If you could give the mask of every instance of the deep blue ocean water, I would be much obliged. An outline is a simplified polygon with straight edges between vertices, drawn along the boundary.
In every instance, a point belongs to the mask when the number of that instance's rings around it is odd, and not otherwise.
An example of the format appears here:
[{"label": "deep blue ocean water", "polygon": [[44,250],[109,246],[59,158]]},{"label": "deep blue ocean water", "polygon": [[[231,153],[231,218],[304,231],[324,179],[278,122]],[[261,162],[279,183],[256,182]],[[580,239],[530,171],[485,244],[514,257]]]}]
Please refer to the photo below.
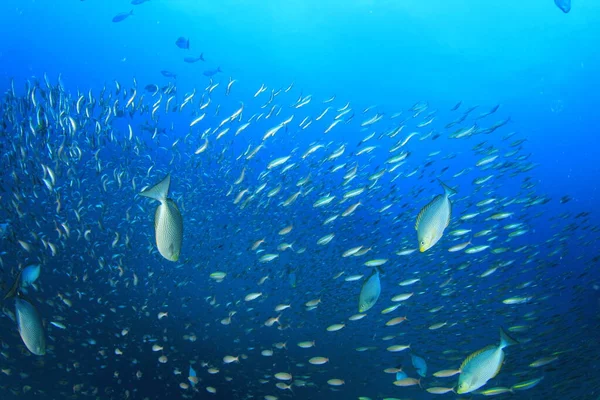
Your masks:
[{"label": "deep blue ocean water", "polygon": [[[591,0],[574,0],[571,12],[565,14],[550,0],[503,2],[423,0],[419,1],[233,1],[151,0],[139,5],[114,0],[56,1],[3,0],[0,5],[0,66],[2,166],[0,220],[9,227],[1,242],[3,287],[8,291],[21,265],[42,264],[38,287],[23,293],[39,309],[49,347],[44,357],[28,353],[13,322],[14,301],[6,299],[1,324],[0,399],[25,398],[165,399],[178,398],[263,399],[266,395],[300,399],[369,398],[427,399],[438,397],[423,390],[432,387],[456,387],[457,378],[433,378],[434,371],[457,368],[470,353],[499,341],[498,328],[508,329],[521,344],[507,348],[503,370],[483,388],[508,387],[529,379],[545,377],[536,387],[496,397],[522,399],[597,399],[600,394],[600,305],[598,187],[599,177],[600,5]],[[155,248],[153,214],[158,203],[136,195],[171,172],[171,195],[184,217],[184,244],[178,262],[165,261]],[[418,248],[414,224],[419,210],[441,191],[438,178],[456,189],[451,223],[441,241],[428,252],[397,255],[398,250]],[[365,261],[384,258],[381,297],[362,321],[347,321],[357,310],[361,281],[345,282],[346,276],[372,274]],[[425,358],[429,369],[420,386],[397,387],[385,368],[402,367],[409,377],[417,377],[409,352]],[[397,170],[389,160],[391,147],[416,132],[403,148],[411,154]],[[449,138],[460,128],[488,128],[501,120],[507,123],[493,132],[460,139]],[[477,254],[449,253],[447,248],[468,240],[491,247]],[[415,292],[397,311],[381,315],[395,294]],[[264,326],[277,304],[292,304],[273,327]],[[58,122],[46,132],[35,131],[40,111]],[[292,391],[275,387],[277,372],[292,373]],[[359,200],[355,213],[324,226],[324,221]],[[460,217],[483,209],[475,203],[495,197],[490,210],[466,221]],[[342,252],[359,245],[373,249],[362,257],[341,257]],[[292,122],[264,141],[264,133],[294,114]],[[59,177],[51,191],[44,184],[46,165]],[[189,364],[197,371],[200,383],[186,390]],[[328,193],[337,196],[330,206],[314,208],[313,203]],[[527,232],[510,238],[505,225],[520,223]],[[348,104],[352,110],[328,133],[323,133]],[[340,202],[345,191],[367,187],[359,197]],[[475,164],[489,153],[500,158],[483,169]],[[506,306],[502,300],[517,296],[531,298],[523,304]],[[291,154],[284,166],[267,169],[269,161]],[[412,345],[405,353],[385,351],[392,344]],[[537,369],[529,365],[545,356],[558,358]],[[307,363],[313,356],[329,357],[329,363],[318,366]],[[251,201],[234,204],[235,197],[246,188]],[[463,122],[447,127],[470,107],[476,107]],[[272,263],[257,261],[266,252],[280,254]],[[400,315],[409,320],[388,328],[385,322]],[[360,124],[379,113],[384,119],[368,127]],[[357,177],[345,185],[343,177],[356,165]],[[215,270],[228,273],[222,283],[209,277]],[[48,92],[65,100],[56,107],[49,104]],[[122,22],[111,22],[117,13],[135,11]],[[324,247],[316,242],[330,232],[336,237]],[[189,38],[190,49],[176,47],[178,37]],[[93,116],[75,110],[80,97]],[[288,208],[281,203],[300,190],[299,198]],[[306,149],[317,143],[325,146],[303,159]],[[244,104],[241,119],[223,122]],[[225,355],[240,356],[240,363],[223,364]],[[326,159],[343,144],[346,150],[338,159]],[[346,323],[338,333],[325,331],[330,324]],[[68,136],[68,116],[72,116],[78,129]],[[492,213],[513,213],[504,220],[489,220]],[[397,286],[409,277],[421,279],[410,287]],[[321,298],[318,308],[308,311],[305,302]],[[471,229],[464,237],[452,237],[450,230]],[[296,343],[315,340],[315,348],[301,349]],[[205,60],[187,64],[184,59],[202,54]],[[479,275],[499,264],[499,270],[484,279]],[[254,291],[263,295],[249,303],[243,298]],[[194,154],[206,138],[210,144],[205,152]],[[189,123],[205,111],[206,117],[192,128]],[[71,151],[67,157],[57,155],[61,144]],[[476,184],[473,180],[493,174],[488,183]],[[149,84],[159,85],[157,95],[144,89]],[[294,226],[288,236],[277,233],[289,224]],[[293,250],[277,250],[282,242],[293,244]],[[369,154],[356,154],[369,145],[377,146]],[[441,398],[480,397],[448,393]],[[241,123],[250,121],[244,132],[234,135]],[[280,185],[281,192],[269,198],[266,193]],[[265,240],[257,252],[250,249],[260,238]],[[342,386],[327,384],[333,378],[345,380]],[[312,101],[300,108],[298,103],[309,94]],[[50,321],[62,321],[67,329],[57,329]],[[264,349],[275,349],[272,358],[261,355]],[[48,240],[58,247],[55,255],[47,248]],[[204,73],[219,68],[223,71],[209,78]],[[477,118],[499,104],[493,115]],[[386,168],[380,180],[368,178]],[[133,107],[125,107],[135,88]],[[263,144],[254,158],[248,152]],[[268,90],[254,97],[261,84]],[[155,119],[150,114],[160,98]],[[488,236],[472,237],[487,228]],[[416,126],[435,116],[430,125]],[[158,342],[164,350],[151,351]]]}]

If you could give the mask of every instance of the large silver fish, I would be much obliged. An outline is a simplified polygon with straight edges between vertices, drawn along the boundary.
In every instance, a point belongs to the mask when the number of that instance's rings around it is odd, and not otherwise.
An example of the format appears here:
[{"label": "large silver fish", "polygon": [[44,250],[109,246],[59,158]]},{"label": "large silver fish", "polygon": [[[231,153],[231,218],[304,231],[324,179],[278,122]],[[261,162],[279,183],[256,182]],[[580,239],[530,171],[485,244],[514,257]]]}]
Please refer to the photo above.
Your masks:
[{"label": "large silver fish", "polygon": [[157,208],[155,214],[155,236],[158,249],[161,255],[168,260],[176,262],[179,258],[181,249],[183,233],[183,223],[181,214],[175,202],[167,197],[170,184],[170,173],[160,182],[154,186],[140,193],[140,195],[154,199],[161,203]]},{"label": "large silver fish", "polygon": [[444,189],[444,194],[437,195],[430,203],[423,207],[417,217],[415,228],[417,232],[420,252],[424,252],[435,245],[441,238],[445,228],[449,225],[451,217],[452,205],[449,197],[457,192],[440,181],[440,183]]},{"label": "large silver fish", "polygon": [[381,292],[380,275],[379,270],[375,269],[373,273],[367,279],[363,284],[359,297],[359,306],[358,308],[360,313],[366,312],[374,306],[377,301],[379,297]]},{"label": "large silver fish", "polygon": [[16,300],[16,315],[19,333],[24,343],[30,352],[36,355],[44,355],[46,351],[46,343],[43,325],[41,318],[35,307],[27,301],[18,297]]},{"label": "large silver fish", "polygon": [[486,347],[473,353],[465,359],[460,368],[460,374],[457,391],[458,394],[469,393],[480,388],[497,375],[501,369],[504,359],[504,354],[503,349],[508,346],[519,343],[512,338],[501,329],[500,332],[501,338],[499,346],[491,345]]}]

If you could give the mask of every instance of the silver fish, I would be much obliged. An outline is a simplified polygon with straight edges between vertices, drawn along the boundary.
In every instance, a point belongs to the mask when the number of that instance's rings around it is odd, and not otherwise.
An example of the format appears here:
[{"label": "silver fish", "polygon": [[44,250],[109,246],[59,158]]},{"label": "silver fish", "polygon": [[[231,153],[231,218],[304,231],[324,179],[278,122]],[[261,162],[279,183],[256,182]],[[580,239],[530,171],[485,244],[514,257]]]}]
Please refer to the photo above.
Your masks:
[{"label": "silver fish", "polygon": [[440,183],[444,189],[444,194],[437,195],[430,203],[423,207],[417,217],[415,228],[416,229],[419,243],[419,251],[424,252],[435,245],[441,238],[445,228],[449,225],[451,217],[452,205],[449,197],[457,192],[440,181]]},{"label": "silver fish", "polygon": [[499,346],[491,345],[486,347],[473,353],[465,359],[460,368],[461,371],[457,388],[457,394],[469,393],[483,386],[500,372],[504,359],[504,354],[503,349],[508,346],[518,344],[518,342],[512,338],[501,329],[500,333],[501,338]]},{"label": "silver fish", "polygon": [[183,233],[183,223],[181,214],[175,202],[171,199],[167,198],[170,184],[170,173],[163,180],[154,186],[141,192],[140,195],[154,199],[161,203],[157,208],[155,214],[155,236],[158,249],[161,255],[168,260],[176,262],[179,258],[181,249]]},{"label": "silver fish", "polygon": [[42,321],[40,316],[36,309],[32,304],[25,300],[17,297],[16,302],[16,314],[19,333],[24,343],[30,352],[36,355],[44,355],[46,351],[46,341]]},{"label": "silver fish", "polygon": [[379,272],[376,268],[373,273],[367,279],[363,284],[359,297],[359,312],[362,313],[367,311],[373,307],[376,303],[380,295],[381,291],[380,276]]}]

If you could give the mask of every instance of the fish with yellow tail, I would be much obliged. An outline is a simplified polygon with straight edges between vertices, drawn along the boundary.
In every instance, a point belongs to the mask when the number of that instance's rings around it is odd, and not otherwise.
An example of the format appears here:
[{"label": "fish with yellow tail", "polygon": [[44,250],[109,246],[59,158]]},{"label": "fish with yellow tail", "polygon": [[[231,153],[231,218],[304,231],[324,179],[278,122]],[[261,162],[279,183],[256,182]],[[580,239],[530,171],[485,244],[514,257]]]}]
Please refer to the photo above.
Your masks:
[{"label": "fish with yellow tail", "polygon": [[452,205],[449,198],[456,193],[456,191],[440,181],[440,183],[444,189],[444,194],[437,195],[431,202],[422,208],[417,217],[415,228],[417,232],[420,252],[424,252],[434,246],[441,238],[446,227],[450,224]]},{"label": "fish with yellow tail", "polygon": [[463,394],[472,392],[482,387],[499,373],[504,360],[504,353],[503,349],[511,345],[519,344],[516,340],[510,337],[504,330],[500,329],[500,335],[501,337],[499,346],[492,345],[488,346],[473,353],[465,359],[460,368],[460,376],[456,393]]},{"label": "fish with yellow tail", "polygon": [[167,197],[170,184],[170,173],[163,180],[154,186],[141,192],[140,195],[154,199],[161,203],[157,208],[155,214],[155,236],[158,249],[161,255],[166,259],[170,261],[177,261],[180,255],[183,233],[183,223],[181,214],[177,206],[173,200]]}]

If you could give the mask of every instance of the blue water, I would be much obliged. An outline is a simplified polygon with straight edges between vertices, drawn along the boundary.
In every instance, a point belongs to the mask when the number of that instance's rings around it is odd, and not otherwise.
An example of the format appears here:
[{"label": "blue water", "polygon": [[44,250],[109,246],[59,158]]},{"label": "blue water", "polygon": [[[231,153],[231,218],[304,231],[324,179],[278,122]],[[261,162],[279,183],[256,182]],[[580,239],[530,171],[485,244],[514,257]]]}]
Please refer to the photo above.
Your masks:
[{"label": "blue water", "polygon": [[[20,265],[43,264],[38,288],[27,291],[45,321],[50,347],[45,357],[28,354],[10,317],[15,305],[8,300],[3,303],[0,398],[182,398],[261,399],[270,394],[281,398],[323,399],[359,397],[428,399],[438,397],[418,387],[396,387],[384,369],[402,366],[409,377],[417,377],[409,352],[386,352],[391,344],[407,344],[429,364],[423,387],[456,387],[456,378],[432,378],[433,371],[458,368],[468,354],[499,341],[498,328],[527,325],[529,330],[513,333],[522,344],[507,349],[503,369],[484,389],[545,377],[535,388],[498,397],[521,399],[597,399],[600,394],[598,257],[600,177],[598,136],[600,96],[600,5],[591,0],[574,0],[571,12],[564,13],[550,0],[499,2],[434,0],[374,1],[233,1],[151,0],[140,5],[114,0],[57,1],[3,0],[0,6],[0,90],[7,93],[13,81],[18,100],[3,98],[2,118],[14,112],[5,105],[31,102],[26,83],[48,81],[67,95],[66,112],[80,124],[75,141],[85,154],[68,166],[50,156],[40,135],[25,140],[12,123],[3,128],[0,223],[8,221],[9,233],[2,235],[2,283],[8,289]],[[184,243],[180,260],[172,264],[157,254],[152,217],[158,203],[135,195],[144,187],[158,182],[168,172],[172,174],[171,195],[184,215]],[[452,222],[441,241],[429,252],[398,256],[396,251],[417,247],[414,223],[419,210],[441,191],[437,178],[455,187]],[[346,276],[371,273],[362,263],[373,258],[390,259],[383,267],[381,298],[363,320],[352,322],[347,318],[356,313],[361,282],[344,282]],[[237,121],[222,139],[216,140],[217,126],[244,103],[243,122],[279,104],[281,114],[256,121],[236,137]],[[474,146],[509,153],[518,139],[525,139],[515,163],[483,170],[474,164],[485,155]],[[448,253],[447,248],[489,228],[498,239],[474,238],[473,243],[508,249],[506,253]],[[147,109],[105,123],[102,111],[119,99],[121,109],[132,95],[134,84]],[[74,113],[76,99],[97,98],[93,116],[103,127],[99,147],[88,145],[96,124]],[[157,98],[143,89],[148,84],[178,88],[168,113],[162,100],[157,123],[148,117]],[[403,148],[411,153],[404,166],[389,173],[389,149],[413,131],[420,132]],[[448,135],[477,123],[482,129],[509,118],[509,122],[491,134],[455,140]],[[44,187],[42,163],[56,170],[62,210]],[[264,133],[293,114],[293,122],[267,141],[254,159],[247,160],[248,149],[261,144]],[[373,184],[367,177],[387,167],[388,173],[360,197],[339,203],[345,191]],[[476,203],[491,197],[501,199],[491,213],[463,222],[460,217],[478,210]],[[280,167],[261,178],[270,160],[291,154],[296,166],[282,175]],[[243,188],[253,191],[264,181],[269,185],[244,208],[233,200]],[[410,291],[416,294],[392,314],[382,315],[392,296]],[[277,304],[292,304],[281,316],[281,329],[263,326]],[[354,119],[322,133],[349,101]],[[290,372],[298,382],[291,391],[275,387],[277,372]],[[196,390],[179,388],[192,362],[200,378]],[[325,218],[343,211],[356,200],[362,203],[352,215],[323,226]],[[292,207],[281,206],[307,175],[311,180]],[[373,248],[366,256],[343,258],[340,254],[357,245]],[[529,232],[511,239],[505,225],[521,221]],[[337,197],[331,206],[315,209],[312,203],[329,192]],[[507,306],[501,301],[512,296],[532,296],[528,304]],[[206,128],[211,128],[207,152],[194,155]],[[485,278],[478,278],[484,271],[507,260],[514,263]],[[193,127],[188,126],[210,96],[205,119]],[[445,127],[471,106],[478,106],[459,126]],[[344,187],[343,175],[358,164],[358,178]],[[17,113],[26,128],[37,116],[32,110]],[[380,112],[385,120],[364,129],[360,123]],[[508,219],[490,222],[484,218],[495,212],[513,212]],[[550,355],[559,359],[537,369],[528,364]],[[288,347],[264,358],[259,352],[285,342]],[[176,113],[171,109],[195,90],[194,100]],[[386,320],[403,315],[409,319],[396,327],[385,327]],[[314,142],[326,146],[305,159],[300,158]],[[393,139],[384,136],[406,119],[405,128]],[[115,15],[134,9],[133,15],[118,23],[110,22]],[[325,159],[344,143],[344,155],[332,162]],[[63,221],[72,229],[71,237],[56,236]],[[331,243],[321,247],[315,242],[328,233],[336,233]],[[320,367],[307,363],[315,355],[331,359]],[[280,253],[272,263],[258,263],[264,253]],[[221,284],[208,277],[213,271],[228,272]],[[472,233],[455,239],[448,231],[471,228]],[[422,279],[411,287],[398,287],[398,282],[414,277]],[[262,254],[249,250],[255,241],[265,238]],[[174,45],[181,36],[190,39],[189,51]],[[472,180],[492,174],[492,183],[477,186]],[[295,343],[315,339],[316,348],[300,349]],[[428,127],[416,128],[430,112],[436,118]],[[54,257],[39,238],[59,245]],[[223,364],[224,355],[242,356],[239,363]],[[309,105],[293,108],[300,97],[312,95]],[[58,149],[63,139],[51,134],[47,142]],[[316,310],[305,310],[305,302],[321,298]],[[62,331],[49,324],[59,317],[68,328]],[[328,325],[345,322],[340,332],[326,332]],[[261,291],[261,298],[245,303],[244,295]],[[280,242],[293,243],[294,250],[276,251]],[[270,199],[265,193],[281,184],[282,192]],[[427,104],[427,110],[415,118],[415,104]],[[371,154],[356,155],[360,148],[377,145]],[[207,60],[191,64],[182,59],[201,55]],[[345,380],[340,388],[326,383],[332,377]],[[478,121],[476,117],[498,105],[498,111]],[[314,120],[307,130],[298,126],[306,116]],[[283,89],[270,106],[261,108],[278,89]],[[277,232],[292,223],[292,233],[282,237]],[[314,119],[328,106],[333,107],[320,122]],[[31,162],[18,163],[22,147]],[[165,348],[153,353],[151,338]],[[231,78],[236,80],[228,96],[224,90]],[[223,71],[210,78],[203,73],[218,68]],[[427,328],[443,321],[448,325],[434,331]],[[220,322],[235,310],[230,326]],[[163,77],[161,70],[173,71],[177,78]],[[169,356],[166,365],[156,361],[161,354]],[[441,137],[420,139],[432,130]],[[377,135],[365,143],[358,143],[373,131]],[[27,252],[17,240],[34,244]],[[165,132],[150,139],[155,126]],[[243,184],[233,184],[245,168]],[[138,142],[128,140],[130,125]],[[158,321],[160,311],[169,311],[169,316]],[[209,96],[205,88],[220,83]],[[254,98],[263,83],[268,90]],[[92,240],[80,238],[89,228]],[[449,393],[441,397],[470,398]],[[122,188],[115,181],[123,173]]]}]

